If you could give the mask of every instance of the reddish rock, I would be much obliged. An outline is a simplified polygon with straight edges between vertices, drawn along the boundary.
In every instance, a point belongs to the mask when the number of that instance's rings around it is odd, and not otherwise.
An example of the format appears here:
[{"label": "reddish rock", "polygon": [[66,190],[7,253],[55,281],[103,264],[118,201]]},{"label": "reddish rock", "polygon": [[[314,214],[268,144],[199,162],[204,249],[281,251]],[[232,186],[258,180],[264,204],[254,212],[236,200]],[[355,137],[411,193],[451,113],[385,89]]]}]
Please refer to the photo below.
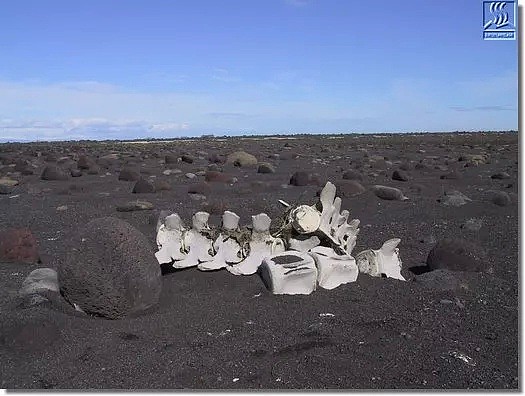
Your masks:
[{"label": "reddish rock", "polygon": [[23,228],[11,229],[1,232],[0,233],[0,261],[14,262],[35,263],[39,262],[39,256],[37,243],[35,238],[29,229]]},{"label": "reddish rock", "polygon": [[232,183],[234,182],[234,178],[230,175],[225,173],[214,171],[207,171],[205,175],[205,179],[207,182],[228,183]]}]

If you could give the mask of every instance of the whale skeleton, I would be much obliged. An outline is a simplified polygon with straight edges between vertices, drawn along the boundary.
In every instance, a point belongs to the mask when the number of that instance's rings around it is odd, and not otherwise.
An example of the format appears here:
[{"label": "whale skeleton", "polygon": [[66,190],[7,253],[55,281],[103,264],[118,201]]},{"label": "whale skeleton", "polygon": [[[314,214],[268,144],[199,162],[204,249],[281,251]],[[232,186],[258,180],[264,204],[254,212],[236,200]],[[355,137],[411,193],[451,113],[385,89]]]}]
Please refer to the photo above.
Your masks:
[{"label": "whale skeleton", "polygon": [[192,228],[186,229],[180,216],[175,213],[167,215],[164,210],[158,220],[156,242],[159,250],[154,254],[160,264],[170,264],[177,269],[197,266],[198,270],[207,271],[225,269],[234,275],[250,275],[259,273],[268,289],[275,294],[309,294],[319,287],[331,289],[356,280],[360,272],[375,277],[388,277],[400,280],[405,280],[401,274],[402,264],[399,254],[399,238],[387,240],[379,250],[367,249],[353,257],[352,252],[355,247],[360,223],[356,218],[348,222],[350,211],[341,209],[341,198],[336,197],[336,186],[328,181],[321,192],[319,202],[313,205],[301,205],[293,207],[284,201],[278,200],[286,209],[283,223],[277,232],[272,235],[270,231],[271,218],[263,212],[252,217],[252,227],[239,228],[239,215],[225,210],[220,228],[213,230],[208,224],[209,213],[199,211],[192,216]]}]

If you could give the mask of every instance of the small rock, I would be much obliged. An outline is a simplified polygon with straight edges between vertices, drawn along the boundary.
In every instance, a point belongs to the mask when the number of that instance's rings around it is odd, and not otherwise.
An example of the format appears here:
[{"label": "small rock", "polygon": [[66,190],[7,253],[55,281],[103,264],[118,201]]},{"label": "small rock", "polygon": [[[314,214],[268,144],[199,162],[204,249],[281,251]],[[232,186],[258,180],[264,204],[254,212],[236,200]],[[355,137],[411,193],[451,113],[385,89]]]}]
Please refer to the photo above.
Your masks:
[{"label": "small rock", "polygon": [[510,179],[510,175],[508,173],[504,172],[500,172],[491,176],[492,180],[493,179],[499,180]]},{"label": "small rock", "polygon": [[306,186],[310,184],[311,184],[312,178],[312,177],[310,173],[305,171],[296,171],[291,177],[289,183],[290,185],[299,186]]},{"label": "small rock", "polygon": [[132,193],[155,193],[155,188],[154,184],[149,181],[145,179],[139,179],[135,184]]},{"label": "small rock", "polygon": [[485,252],[479,245],[457,238],[455,239],[444,239],[439,241],[432,249],[429,253],[426,263],[430,270],[445,269],[453,271],[468,271],[477,272],[489,270]]},{"label": "small rock", "polygon": [[6,185],[0,184],[0,195],[3,195],[12,194],[13,190],[14,190],[12,186],[8,186]]},{"label": "small rock", "polygon": [[0,185],[8,187],[13,187],[18,185],[19,183],[19,181],[18,180],[14,180],[7,178],[0,178]]},{"label": "small rock", "polygon": [[167,169],[162,172],[162,174],[168,176],[174,174],[181,174],[182,172],[181,170],[177,169]]},{"label": "small rock", "polygon": [[173,154],[169,154],[165,156],[165,163],[168,164],[174,164],[179,162],[179,158],[177,155]]},{"label": "small rock", "polygon": [[503,207],[503,206],[507,206],[511,204],[511,199],[508,193],[507,193],[503,191],[486,191],[490,194],[489,196],[490,201],[494,204]]},{"label": "small rock", "polygon": [[191,179],[193,179],[197,177],[198,176],[193,173],[188,172],[188,173],[185,174],[186,178]]},{"label": "small rock", "polygon": [[71,176],[74,177],[78,177],[82,176],[82,171],[79,169],[71,169],[70,172]]},{"label": "small rock", "polygon": [[120,205],[117,206],[116,210],[120,212],[128,212],[146,210],[150,210],[154,209],[154,205],[151,203],[147,201],[141,200],[137,200],[135,201],[131,201],[124,204]]},{"label": "small rock", "polygon": [[60,168],[56,166],[49,165],[44,168],[44,169],[41,175],[41,179],[44,180],[51,181],[66,180],[69,178],[68,177]]},{"label": "small rock", "polygon": [[57,273],[54,269],[48,268],[40,268],[32,271],[26,278],[23,282],[20,290],[19,291],[19,296],[22,297],[48,292],[59,293],[59,287]]},{"label": "small rock", "polygon": [[191,194],[199,194],[204,195],[209,194],[210,190],[211,190],[210,185],[206,182],[202,182],[198,183],[192,184],[188,186],[188,193]]},{"label": "small rock", "polygon": [[275,168],[271,164],[264,162],[262,163],[260,163],[257,172],[260,173],[267,174],[271,173],[275,173]]},{"label": "small rock", "polygon": [[362,185],[362,184],[355,180],[340,180],[335,183],[337,191],[339,196],[344,197],[351,197],[359,195],[365,192],[367,190]]},{"label": "small rock", "polygon": [[350,169],[350,170],[345,171],[342,176],[343,179],[348,180],[352,180],[363,181],[363,175],[360,173],[354,170]]},{"label": "small rock", "polygon": [[377,197],[386,200],[408,200],[409,198],[404,195],[401,190],[397,189],[397,188],[379,185],[374,185],[371,189]]},{"label": "small rock", "polygon": [[228,164],[232,164],[235,166],[243,167],[256,165],[258,161],[257,161],[256,157],[251,154],[247,153],[244,151],[238,151],[231,154],[227,156],[226,163]]},{"label": "small rock", "polygon": [[154,184],[156,192],[157,191],[167,191],[172,189],[172,187],[167,181],[161,180],[156,180]]},{"label": "small rock", "polygon": [[463,228],[469,231],[471,231],[476,232],[480,230],[482,226],[482,221],[483,220],[479,219],[472,218],[468,220],[463,224],[462,223],[461,228]]},{"label": "small rock", "polygon": [[0,261],[13,262],[35,263],[39,262],[39,254],[36,239],[28,228],[20,228],[18,229],[11,229],[1,232],[0,233]]},{"label": "small rock", "polygon": [[393,180],[402,181],[408,181],[409,179],[409,177],[407,173],[402,170],[398,169],[399,170],[394,170],[392,177]]},{"label": "small rock", "polygon": [[462,175],[458,172],[454,170],[450,172],[442,175],[441,174],[440,179],[452,180],[461,179],[462,177]]},{"label": "small rock", "polygon": [[458,207],[467,204],[467,203],[473,201],[468,197],[461,192],[454,190],[452,190],[447,192],[446,191],[445,195],[438,199],[438,202],[442,203],[443,205],[450,206]]},{"label": "small rock", "polygon": [[59,206],[55,209],[58,211],[65,211],[69,208],[68,207],[67,205],[61,205],[63,206]]},{"label": "small rock", "polygon": [[235,178],[232,176],[228,174],[220,172],[214,171],[207,171],[205,175],[205,179],[208,183],[209,182],[228,183],[227,184],[235,182]]},{"label": "small rock", "polygon": [[182,162],[188,163],[190,164],[194,162],[194,157],[190,155],[184,154],[181,157]]},{"label": "small rock", "polygon": [[119,175],[118,180],[127,181],[138,181],[140,178],[140,173],[137,171],[131,168],[124,168],[120,171]]}]

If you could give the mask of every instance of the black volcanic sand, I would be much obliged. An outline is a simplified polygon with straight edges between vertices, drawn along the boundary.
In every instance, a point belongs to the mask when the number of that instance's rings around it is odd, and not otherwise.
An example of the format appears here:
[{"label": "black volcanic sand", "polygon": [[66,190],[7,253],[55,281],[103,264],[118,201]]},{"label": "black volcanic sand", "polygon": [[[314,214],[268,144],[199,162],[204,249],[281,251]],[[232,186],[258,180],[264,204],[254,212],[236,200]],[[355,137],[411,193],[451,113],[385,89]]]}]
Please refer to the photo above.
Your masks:
[{"label": "black volcanic sand", "polygon": [[[148,143],[96,142],[8,144],[0,145],[0,176],[20,181],[10,194],[0,194],[0,227],[28,227],[38,240],[42,264],[0,263],[0,388],[21,389],[37,388],[290,389],[385,389],[518,388],[518,136],[514,133],[465,134],[312,136],[286,140],[242,138],[208,139]],[[344,197],[342,207],[362,222],[354,255],[366,248],[379,248],[386,239],[401,237],[400,250],[406,282],[360,275],[357,281],[331,290],[320,289],[307,296],[274,296],[266,290],[259,276],[234,276],[226,271],[201,272],[194,268],[164,274],[160,304],[141,316],[114,321],[77,316],[49,305],[23,306],[16,295],[25,277],[36,267],[57,267],[67,252],[70,233],[93,218],[113,215],[137,227],[154,244],[158,211],[172,209],[189,225],[192,213],[203,209],[212,212],[210,224],[219,224],[221,211],[229,209],[241,215],[241,225],[251,222],[250,216],[264,211],[273,218],[282,213],[278,198],[291,203],[314,203],[324,181],[338,182],[349,169],[361,173],[365,193]],[[461,238],[485,248],[492,272],[453,272],[443,277],[420,273],[435,242],[444,238]],[[222,158],[241,149],[274,166],[275,173],[257,173],[257,166],[244,168],[218,163],[218,167],[238,180],[233,185],[212,182],[205,196],[187,193],[189,184],[203,182],[209,157]],[[166,181],[172,188],[144,194],[132,193],[135,181],[117,180],[122,167],[137,169],[145,179]],[[377,184],[400,188],[409,201],[388,201],[377,198],[369,188]],[[437,200],[450,190],[458,190],[473,200],[462,207],[446,206]],[[70,174],[81,154],[95,162],[94,170],[73,178]],[[120,212],[116,207],[138,199],[153,203],[155,210]],[[48,164],[66,170],[67,180],[40,180],[41,172]],[[291,175],[298,170],[312,173],[311,184],[301,187],[288,185]],[[505,191],[511,202],[504,207],[491,202],[491,191]],[[194,162],[164,163],[165,155],[177,156],[190,155]],[[26,159],[33,173],[15,171],[16,161]],[[478,232],[463,226],[471,218],[483,221]],[[392,172],[401,167],[409,181],[392,180]],[[464,158],[473,154],[487,154],[481,163]],[[178,169],[183,172],[163,175],[165,169]],[[511,178],[490,178],[505,171]],[[454,171],[455,178],[440,178]],[[193,180],[184,175],[190,172],[197,175]]]}]

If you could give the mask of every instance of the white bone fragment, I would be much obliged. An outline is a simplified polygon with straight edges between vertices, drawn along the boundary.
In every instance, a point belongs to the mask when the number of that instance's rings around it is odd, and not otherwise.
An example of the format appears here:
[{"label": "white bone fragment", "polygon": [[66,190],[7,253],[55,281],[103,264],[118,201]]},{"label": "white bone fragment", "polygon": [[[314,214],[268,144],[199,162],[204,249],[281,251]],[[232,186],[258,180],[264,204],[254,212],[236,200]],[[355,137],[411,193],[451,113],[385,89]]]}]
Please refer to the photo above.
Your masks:
[{"label": "white bone fragment", "polygon": [[320,240],[317,236],[313,235],[307,239],[303,239],[303,240],[291,237],[288,242],[288,247],[290,250],[294,250],[304,252],[306,252],[319,245],[320,244]]},{"label": "white bone fragment", "polygon": [[293,228],[300,234],[305,234],[315,232],[319,228],[320,222],[320,213],[314,208],[310,206],[306,205],[301,205],[294,209],[290,213],[290,217]]},{"label": "white bone fragment", "polygon": [[178,214],[171,214],[164,219],[163,224],[160,224],[157,234],[156,241],[159,249],[155,254],[159,264],[170,263],[174,260],[182,260],[187,256],[183,251],[183,234],[185,231],[181,218]]},{"label": "white bone fragment", "polygon": [[205,212],[198,212],[193,215],[192,222],[192,228],[184,233],[183,234],[183,249],[187,256],[181,260],[175,260],[173,267],[178,269],[196,266],[201,262],[214,260],[210,253],[213,251],[212,242],[206,235],[202,234],[209,230],[208,221],[209,213]]},{"label": "white bone fragment", "polygon": [[344,253],[350,256],[355,245],[358,232],[359,220],[355,219],[348,223],[349,212],[347,209],[340,212],[341,204],[341,198],[335,196],[336,192],[336,186],[330,182],[327,182],[320,195],[320,201],[322,206],[322,210],[320,220],[319,230],[335,244],[341,248]]},{"label": "white bone fragment", "polygon": [[289,205],[286,201],[282,200],[278,200],[278,202],[282,205],[286,207],[290,207],[290,203]]},{"label": "white bone fragment", "polygon": [[238,263],[243,259],[242,252],[242,248],[236,239],[228,235],[239,230],[239,223],[240,217],[232,211],[224,211],[222,218],[222,226],[223,232],[221,232],[213,244],[214,251],[216,252],[211,261],[206,261],[199,264],[198,268],[203,271],[216,270]]},{"label": "white bone fragment", "polygon": [[235,275],[251,275],[255,273],[265,257],[285,251],[284,243],[282,239],[272,237],[269,232],[271,220],[267,214],[262,213],[252,217],[252,223],[253,227],[250,241],[248,247],[248,254],[246,254],[246,258],[238,264],[226,267],[229,272]]},{"label": "white bone fragment", "polygon": [[281,253],[264,258],[259,270],[260,275],[267,288],[274,294],[287,294],[291,295],[298,294],[310,294],[316,289],[317,279],[317,269],[314,261],[312,257],[306,253],[294,251],[286,251]]},{"label": "white bone fragment", "polygon": [[320,287],[327,289],[333,289],[343,284],[344,284],[356,281],[358,276],[359,271],[355,260],[352,256],[344,254],[342,255],[337,254],[332,248],[321,246],[316,246],[308,253],[314,258],[318,271],[318,283]]},{"label": "white bone fragment", "polygon": [[401,274],[402,262],[399,256],[399,250],[397,247],[401,240],[397,238],[386,240],[380,249],[376,250],[369,249],[361,252],[356,256],[357,264],[360,272],[369,274],[370,276],[377,277],[385,276],[391,278],[402,280],[406,280]]}]

